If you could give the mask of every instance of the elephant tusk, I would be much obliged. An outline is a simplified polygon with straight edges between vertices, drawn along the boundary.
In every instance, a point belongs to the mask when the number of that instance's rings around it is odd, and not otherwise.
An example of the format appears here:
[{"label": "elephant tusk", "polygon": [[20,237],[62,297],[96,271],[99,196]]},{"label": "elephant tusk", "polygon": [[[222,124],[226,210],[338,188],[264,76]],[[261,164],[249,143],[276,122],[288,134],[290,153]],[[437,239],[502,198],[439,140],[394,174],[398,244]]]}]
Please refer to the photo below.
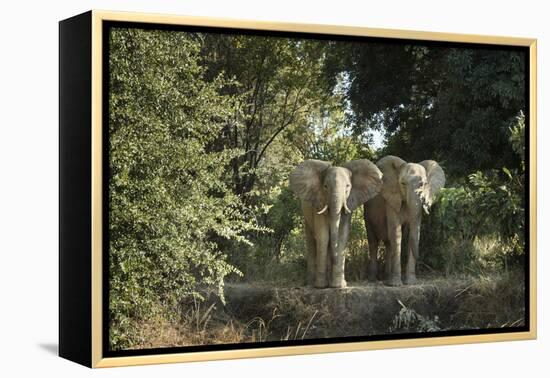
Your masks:
[{"label": "elephant tusk", "polygon": [[319,214],[319,215],[324,213],[328,209],[328,205],[325,205],[321,210],[316,213]]},{"label": "elephant tusk", "polygon": [[351,211],[348,207],[346,202],[344,202],[344,206],[345,212],[346,214],[350,214],[351,212]]},{"label": "elephant tusk", "polygon": [[429,206],[427,204],[423,204],[423,207],[422,205],[424,212],[427,214],[425,215],[429,215]]}]

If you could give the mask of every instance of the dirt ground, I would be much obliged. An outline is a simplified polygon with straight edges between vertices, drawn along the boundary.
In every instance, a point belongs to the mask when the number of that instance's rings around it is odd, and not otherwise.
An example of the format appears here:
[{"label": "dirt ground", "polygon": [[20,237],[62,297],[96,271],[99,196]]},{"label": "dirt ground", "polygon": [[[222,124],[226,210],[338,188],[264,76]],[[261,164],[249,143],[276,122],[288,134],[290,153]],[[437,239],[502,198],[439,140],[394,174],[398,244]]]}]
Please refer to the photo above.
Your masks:
[{"label": "dirt ground", "polygon": [[224,302],[212,292],[204,292],[204,302],[195,301],[182,303],[181,321],[144,325],[144,337],[138,348],[156,347],[310,339],[352,336],[366,336],[408,332],[428,332],[463,329],[514,327],[524,325],[525,317],[523,281],[516,276],[504,275],[496,277],[428,278],[420,279],[417,285],[397,287],[388,287],[381,283],[357,282],[344,289],[317,289],[306,287],[276,287],[264,284],[226,284]]}]

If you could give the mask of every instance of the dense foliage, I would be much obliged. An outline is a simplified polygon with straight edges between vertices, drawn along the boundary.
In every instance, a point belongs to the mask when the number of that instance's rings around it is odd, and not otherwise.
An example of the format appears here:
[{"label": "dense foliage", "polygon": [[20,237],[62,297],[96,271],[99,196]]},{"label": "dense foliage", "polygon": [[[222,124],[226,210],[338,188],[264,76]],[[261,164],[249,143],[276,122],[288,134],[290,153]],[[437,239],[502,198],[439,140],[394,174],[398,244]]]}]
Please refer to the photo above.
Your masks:
[{"label": "dense foliage", "polygon": [[420,161],[425,159],[428,150],[431,158],[444,163],[448,177],[459,178],[470,172],[505,166],[519,166],[519,159],[508,142],[510,124],[525,106],[525,51],[510,50],[506,51],[480,48],[453,48],[436,46],[371,44],[355,44],[333,47],[335,57],[328,62],[327,71],[333,76],[341,70],[345,70],[349,77],[348,97],[353,111],[349,118],[356,135],[361,135],[372,129],[382,130],[388,143],[381,153],[398,155],[408,161]]},{"label": "dense foliage", "polygon": [[196,293],[197,285],[216,285],[221,292],[225,275],[239,271],[226,262],[225,254],[217,247],[216,238],[234,240],[243,244],[249,243],[245,233],[259,228],[255,220],[247,215],[250,209],[228,186],[229,161],[243,154],[242,150],[229,147],[213,151],[210,147],[234,110],[233,99],[219,94],[220,88],[232,83],[220,76],[210,81],[204,81],[205,70],[199,63],[200,42],[196,36],[179,33],[115,29],[110,36],[110,65],[109,154],[110,162],[109,213],[110,255],[109,266],[111,334],[110,339],[114,347],[125,346],[132,341],[127,338],[138,320],[151,316],[163,308],[176,309],[180,298]]},{"label": "dense foliage", "polygon": [[470,270],[478,273],[491,268],[507,269],[511,267],[523,266],[525,238],[525,171],[523,138],[525,131],[525,120],[522,112],[516,119],[513,126],[509,128],[509,142],[521,161],[520,167],[510,169],[506,167],[484,171],[477,171],[467,176],[463,182],[442,190],[439,203],[433,216],[429,218],[422,235],[422,249],[425,254],[425,261],[439,270],[443,269],[447,272]]},{"label": "dense foliage", "polygon": [[[391,153],[410,161],[439,160],[448,174],[447,185],[431,215],[424,219],[421,241],[421,266],[436,273],[473,273],[522,267],[524,239],[525,121],[522,113],[525,109],[524,55],[523,51],[404,44],[330,42],[318,40],[112,28],[109,39],[109,234],[110,344],[115,350],[140,344],[142,321],[179,316],[185,299],[198,303],[204,288],[214,287],[223,300],[223,284],[229,280],[301,285],[304,281],[305,262],[300,204],[287,187],[288,174],[302,159],[315,158],[340,163],[359,158],[377,159]],[[368,247],[361,211],[354,213],[346,268],[348,280],[364,280]],[[383,141],[376,147],[375,138]]]}]

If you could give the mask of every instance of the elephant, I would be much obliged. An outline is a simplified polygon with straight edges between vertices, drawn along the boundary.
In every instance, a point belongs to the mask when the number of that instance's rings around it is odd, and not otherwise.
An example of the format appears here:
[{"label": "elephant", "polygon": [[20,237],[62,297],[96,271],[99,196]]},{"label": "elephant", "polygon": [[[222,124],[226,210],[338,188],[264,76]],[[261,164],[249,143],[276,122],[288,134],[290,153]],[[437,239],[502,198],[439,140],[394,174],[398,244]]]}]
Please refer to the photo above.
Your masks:
[{"label": "elephant", "polygon": [[[443,170],[437,162],[432,160],[426,160],[419,163],[408,163],[398,157],[390,155],[382,158],[376,164],[383,174],[383,182],[382,189],[378,195],[364,204],[364,217],[368,240],[369,258],[367,277],[369,281],[376,281],[378,274],[378,263],[377,259],[379,243],[384,242],[386,248],[385,263],[385,284],[391,286],[409,285],[416,283],[416,262],[419,256],[419,243],[422,212],[428,213],[438,193],[445,184],[445,175]],[[408,248],[406,269],[403,281],[401,274],[401,245],[403,226],[408,226]]]},{"label": "elephant", "polygon": [[376,195],[382,189],[382,174],[375,164],[365,158],[348,162],[342,166],[333,166],[329,162],[318,160],[305,160],[292,171],[289,177],[290,188],[301,200],[304,219],[306,246],[307,284],[319,288],[324,288],[328,286],[335,288],[343,288],[347,286],[344,274],[344,251],[348,240],[350,228],[352,211]]}]

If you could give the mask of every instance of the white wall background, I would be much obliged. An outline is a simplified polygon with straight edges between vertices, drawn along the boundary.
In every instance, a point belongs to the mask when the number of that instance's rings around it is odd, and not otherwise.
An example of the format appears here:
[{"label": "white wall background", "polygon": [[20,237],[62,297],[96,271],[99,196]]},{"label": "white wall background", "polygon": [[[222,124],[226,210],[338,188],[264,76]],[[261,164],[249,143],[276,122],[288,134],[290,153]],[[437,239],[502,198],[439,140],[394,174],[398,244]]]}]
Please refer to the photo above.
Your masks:
[{"label": "white wall background", "polygon": [[[453,377],[476,376],[499,377],[545,376],[549,373],[550,337],[546,312],[550,281],[545,273],[549,268],[547,231],[550,226],[549,201],[545,196],[550,189],[545,163],[550,161],[548,119],[550,61],[548,11],[544,9],[545,1],[483,1],[477,0],[445,1],[405,0],[354,1],[350,0],[324,1],[275,0],[271,1],[222,0],[138,1],[120,0],[53,2],[20,0],[3,2],[0,26],[0,88],[2,97],[0,105],[0,377],[47,375],[60,377],[99,376],[103,377],[124,376],[140,377],[159,376],[199,377],[218,376],[279,376],[398,377]],[[539,41],[539,102],[538,142],[539,146],[539,244],[538,252],[539,288],[539,340],[532,341],[330,354],[110,369],[91,371],[56,356],[57,339],[58,157],[58,21],[92,8],[307,23],[319,23],[463,33],[536,37]]]}]

